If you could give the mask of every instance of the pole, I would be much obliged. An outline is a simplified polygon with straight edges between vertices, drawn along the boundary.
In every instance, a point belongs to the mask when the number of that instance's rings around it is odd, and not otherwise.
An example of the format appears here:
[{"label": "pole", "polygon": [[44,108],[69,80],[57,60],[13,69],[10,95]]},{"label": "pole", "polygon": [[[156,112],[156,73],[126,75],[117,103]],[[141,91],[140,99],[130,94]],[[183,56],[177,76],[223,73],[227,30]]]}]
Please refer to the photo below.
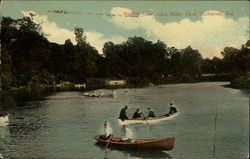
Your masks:
[{"label": "pole", "polygon": [[107,148],[108,147],[110,142],[108,142],[105,147]]},{"label": "pole", "polygon": [[217,124],[217,106],[216,108],[215,115],[214,126],[215,124],[214,128],[214,132],[213,145],[213,158],[215,158],[216,144],[216,138]]}]

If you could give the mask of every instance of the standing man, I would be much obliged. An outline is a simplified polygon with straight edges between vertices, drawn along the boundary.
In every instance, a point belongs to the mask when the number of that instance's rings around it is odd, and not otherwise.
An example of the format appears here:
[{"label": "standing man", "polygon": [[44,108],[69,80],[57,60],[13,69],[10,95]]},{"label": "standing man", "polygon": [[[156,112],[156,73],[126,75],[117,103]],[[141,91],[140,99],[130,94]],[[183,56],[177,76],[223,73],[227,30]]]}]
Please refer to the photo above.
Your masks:
[{"label": "standing man", "polygon": [[112,133],[112,129],[108,122],[105,122],[104,125],[104,135],[101,135],[100,138],[105,140],[112,139],[113,135]]},{"label": "standing man", "polygon": [[127,111],[128,107],[126,104],[125,107],[121,109],[119,117],[119,119],[123,120],[121,121],[128,120],[128,118],[126,114],[126,109]]}]

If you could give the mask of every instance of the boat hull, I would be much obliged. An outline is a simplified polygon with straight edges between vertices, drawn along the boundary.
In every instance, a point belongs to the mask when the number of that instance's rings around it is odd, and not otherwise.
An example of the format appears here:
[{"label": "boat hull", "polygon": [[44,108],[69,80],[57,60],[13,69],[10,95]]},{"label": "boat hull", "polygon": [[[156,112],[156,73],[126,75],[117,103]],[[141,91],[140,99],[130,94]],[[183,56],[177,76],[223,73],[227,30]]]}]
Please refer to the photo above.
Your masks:
[{"label": "boat hull", "polygon": [[123,120],[118,119],[119,124],[122,125],[138,124],[151,124],[158,123],[158,122],[170,120],[177,116],[180,113],[178,112],[176,113],[175,113],[169,116],[165,115],[156,117],[154,118],[138,119],[133,119],[127,120],[121,121]]},{"label": "boat hull", "polygon": [[148,140],[141,139],[137,139],[133,140],[130,142],[124,141],[120,138],[113,138],[110,140],[104,140],[99,137],[101,136],[95,136],[94,138],[96,139],[98,143],[103,145],[104,146],[119,148],[124,149],[141,149],[160,150],[171,151],[174,147],[175,139],[174,137],[170,138],[154,139],[146,139]]}]

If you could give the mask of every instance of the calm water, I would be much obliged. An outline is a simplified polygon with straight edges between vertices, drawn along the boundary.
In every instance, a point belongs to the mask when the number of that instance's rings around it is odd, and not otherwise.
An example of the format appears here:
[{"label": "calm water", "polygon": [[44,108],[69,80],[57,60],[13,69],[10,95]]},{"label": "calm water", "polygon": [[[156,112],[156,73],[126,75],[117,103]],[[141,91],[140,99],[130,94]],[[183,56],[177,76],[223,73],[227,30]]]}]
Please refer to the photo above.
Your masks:
[{"label": "calm water", "polygon": [[[248,96],[243,95],[239,90],[225,88],[221,86],[228,83],[219,83],[180,84],[165,85],[136,89],[132,89],[125,93],[123,89],[115,90],[115,98],[88,98],[83,96],[82,92],[63,92],[50,96],[45,100],[26,104],[24,108],[14,109],[9,110],[11,126],[0,128],[0,153],[5,156],[16,158],[124,158],[144,158],[203,159],[217,158],[218,159],[245,159],[249,152],[249,105]],[[171,151],[166,152],[156,151],[123,151],[111,149],[106,149],[96,146],[93,136],[101,133],[104,121],[110,122],[115,136],[122,136],[122,130],[116,119],[121,108],[126,104],[130,107],[127,112],[130,117],[137,107],[145,112],[148,107],[154,108],[156,114],[160,115],[168,111],[168,104],[173,101],[180,113],[177,117],[170,121],[167,121],[152,125],[136,125],[130,126],[136,138],[158,138],[175,136],[176,140],[175,148]],[[217,113],[216,128],[215,123],[216,111]]]}]

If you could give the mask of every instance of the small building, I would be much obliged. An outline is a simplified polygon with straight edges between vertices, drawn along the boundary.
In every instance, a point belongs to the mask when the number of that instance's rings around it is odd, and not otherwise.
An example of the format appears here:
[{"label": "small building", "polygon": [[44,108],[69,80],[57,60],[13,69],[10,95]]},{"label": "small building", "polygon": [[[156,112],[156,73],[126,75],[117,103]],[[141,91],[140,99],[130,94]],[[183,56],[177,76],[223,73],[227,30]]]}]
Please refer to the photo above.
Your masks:
[{"label": "small building", "polygon": [[86,89],[86,83],[82,83],[84,84],[76,84],[74,85],[76,89],[82,90],[80,89]]},{"label": "small building", "polygon": [[123,79],[116,79],[112,80],[107,80],[106,79],[105,84],[111,86],[122,85],[126,85],[127,83],[127,81]]}]

